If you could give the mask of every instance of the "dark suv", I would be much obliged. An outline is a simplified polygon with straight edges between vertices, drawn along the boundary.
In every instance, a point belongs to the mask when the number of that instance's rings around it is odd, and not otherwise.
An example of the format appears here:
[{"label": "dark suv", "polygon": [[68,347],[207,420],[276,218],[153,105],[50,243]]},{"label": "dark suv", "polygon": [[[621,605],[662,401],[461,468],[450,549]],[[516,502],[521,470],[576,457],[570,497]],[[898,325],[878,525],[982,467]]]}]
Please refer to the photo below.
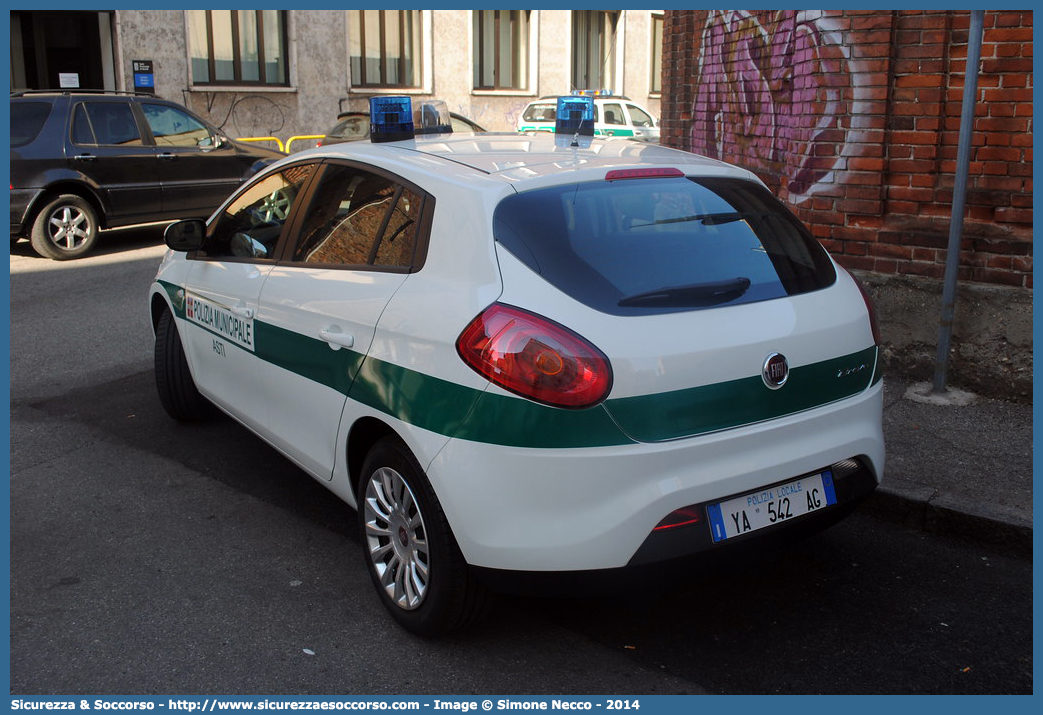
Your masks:
[{"label": "dark suv", "polygon": [[29,238],[38,254],[59,260],[81,257],[92,250],[100,229],[164,220],[208,216],[243,180],[284,155],[277,151],[233,141],[180,105],[150,95],[110,92],[37,91],[11,94],[10,107],[11,153],[11,239]]}]

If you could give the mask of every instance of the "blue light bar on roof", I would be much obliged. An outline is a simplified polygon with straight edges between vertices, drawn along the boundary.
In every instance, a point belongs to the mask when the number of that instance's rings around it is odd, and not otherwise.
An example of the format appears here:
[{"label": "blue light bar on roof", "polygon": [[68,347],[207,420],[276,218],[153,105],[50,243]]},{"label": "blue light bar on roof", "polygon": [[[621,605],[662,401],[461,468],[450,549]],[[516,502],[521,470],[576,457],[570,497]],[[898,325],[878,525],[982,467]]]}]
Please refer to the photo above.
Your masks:
[{"label": "blue light bar on roof", "polygon": [[371,142],[376,143],[413,139],[415,132],[410,98],[406,96],[384,96],[370,98],[370,128]]},{"label": "blue light bar on roof", "polygon": [[594,133],[594,99],[589,96],[571,96],[567,97],[559,97],[557,103],[555,133],[567,135],[571,137],[580,136],[587,136],[592,137]]}]

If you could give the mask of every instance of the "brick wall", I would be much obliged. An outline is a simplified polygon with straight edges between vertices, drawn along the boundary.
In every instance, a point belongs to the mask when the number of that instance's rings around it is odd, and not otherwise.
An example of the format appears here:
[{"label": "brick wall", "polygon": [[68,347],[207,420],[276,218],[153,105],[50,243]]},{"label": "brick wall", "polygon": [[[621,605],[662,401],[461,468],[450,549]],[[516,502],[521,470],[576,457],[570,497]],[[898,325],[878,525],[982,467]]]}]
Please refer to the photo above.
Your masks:
[{"label": "brick wall", "polygon": [[[667,11],[664,20],[662,143],[730,161],[753,170],[788,203],[844,266],[878,272],[940,278],[944,272],[955,170],[970,17],[969,11]],[[961,280],[1032,288],[1032,13],[1028,11],[986,11],[960,271]]]}]

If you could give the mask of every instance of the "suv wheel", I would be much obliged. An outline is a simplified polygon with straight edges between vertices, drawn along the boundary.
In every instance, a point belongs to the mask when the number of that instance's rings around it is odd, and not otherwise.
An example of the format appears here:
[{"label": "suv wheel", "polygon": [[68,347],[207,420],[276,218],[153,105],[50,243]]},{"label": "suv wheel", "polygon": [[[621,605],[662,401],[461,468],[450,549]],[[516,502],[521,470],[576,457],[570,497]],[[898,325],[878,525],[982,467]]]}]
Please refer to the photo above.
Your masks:
[{"label": "suv wheel", "polygon": [[97,242],[99,226],[96,212],[89,202],[77,195],[68,194],[57,197],[46,204],[36,217],[31,230],[31,242],[34,250],[42,256],[58,260],[67,260],[81,257],[91,251]]}]

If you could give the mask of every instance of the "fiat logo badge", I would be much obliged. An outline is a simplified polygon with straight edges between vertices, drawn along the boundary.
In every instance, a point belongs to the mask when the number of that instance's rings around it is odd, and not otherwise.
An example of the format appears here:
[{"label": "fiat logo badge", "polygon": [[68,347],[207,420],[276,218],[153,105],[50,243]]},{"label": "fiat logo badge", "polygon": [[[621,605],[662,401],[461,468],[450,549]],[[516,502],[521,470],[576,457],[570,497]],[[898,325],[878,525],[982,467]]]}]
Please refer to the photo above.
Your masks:
[{"label": "fiat logo badge", "polygon": [[773,353],[766,358],[763,365],[762,372],[762,378],[765,384],[769,389],[776,390],[782,387],[787,381],[789,374],[789,367],[787,359],[781,354],[777,353]]}]

